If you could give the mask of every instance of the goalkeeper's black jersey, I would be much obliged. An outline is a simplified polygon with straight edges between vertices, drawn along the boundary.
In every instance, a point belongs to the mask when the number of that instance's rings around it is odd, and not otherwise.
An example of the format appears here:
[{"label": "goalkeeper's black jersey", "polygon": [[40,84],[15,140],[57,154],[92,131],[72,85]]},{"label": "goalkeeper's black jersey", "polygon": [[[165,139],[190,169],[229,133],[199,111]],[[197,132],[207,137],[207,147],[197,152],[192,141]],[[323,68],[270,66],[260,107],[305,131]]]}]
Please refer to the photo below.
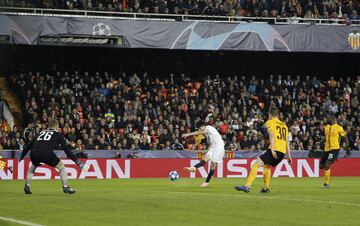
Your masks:
[{"label": "goalkeeper's black jersey", "polygon": [[67,149],[66,143],[65,139],[63,135],[57,131],[53,130],[44,130],[42,131],[41,131],[39,136],[38,136],[33,140],[32,144],[30,142],[29,146],[32,145],[31,149],[31,151],[38,151],[42,152],[46,151],[51,152],[55,150],[55,149],[59,149],[59,146],[61,146],[61,149]]},{"label": "goalkeeper's black jersey", "polygon": [[21,158],[23,158],[30,149],[32,153],[33,152],[52,152],[57,149],[59,149],[59,147],[65,151],[66,155],[74,161],[76,161],[77,157],[73,154],[67,146],[66,143],[65,138],[62,134],[55,130],[48,129],[46,130],[41,131],[40,135],[38,136],[29,143],[25,148],[22,153]]}]

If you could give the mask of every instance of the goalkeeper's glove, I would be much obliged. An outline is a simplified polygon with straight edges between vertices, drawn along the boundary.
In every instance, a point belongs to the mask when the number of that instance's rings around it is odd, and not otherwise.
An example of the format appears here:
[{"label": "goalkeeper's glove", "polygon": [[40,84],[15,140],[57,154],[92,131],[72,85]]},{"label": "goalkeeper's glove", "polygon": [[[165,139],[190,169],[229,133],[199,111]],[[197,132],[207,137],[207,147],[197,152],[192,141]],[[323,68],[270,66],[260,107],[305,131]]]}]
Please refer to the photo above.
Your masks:
[{"label": "goalkeeper's glove", "polygon": [[77,160],[76,163],[82,171],[87,172],[89,168],[89,166],[83,163],[79,160]]}]

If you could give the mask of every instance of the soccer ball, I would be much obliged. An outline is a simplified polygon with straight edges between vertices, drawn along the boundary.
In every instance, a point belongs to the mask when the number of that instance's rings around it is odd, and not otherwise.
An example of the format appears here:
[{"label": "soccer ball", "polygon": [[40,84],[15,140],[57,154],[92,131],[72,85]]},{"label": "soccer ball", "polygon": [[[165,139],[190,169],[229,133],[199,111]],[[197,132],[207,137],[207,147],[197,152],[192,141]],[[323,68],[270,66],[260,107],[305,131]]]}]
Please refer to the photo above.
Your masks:
[{"label": "soccer ball", "polygon": [[177,171],[171,171],[169,174],[169,178],[171,181],[175,181],[175,180],[179,179],[179,175]]}]

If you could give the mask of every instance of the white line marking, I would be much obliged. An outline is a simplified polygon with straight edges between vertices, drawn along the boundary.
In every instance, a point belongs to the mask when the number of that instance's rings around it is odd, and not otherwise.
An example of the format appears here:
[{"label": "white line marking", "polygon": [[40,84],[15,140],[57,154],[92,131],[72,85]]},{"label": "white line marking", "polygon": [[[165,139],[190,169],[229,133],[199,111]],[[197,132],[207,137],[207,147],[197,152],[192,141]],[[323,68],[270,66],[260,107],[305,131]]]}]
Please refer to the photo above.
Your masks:
[{"label": "white line marking", "polygon": [[189,194],[194,195],[194,194],[199,195],[221,196],[226,197],[233,197],[248,198],[253,199],[251,198],[258,199],[277,200],[283,201],[287,201],[306,202],[322,204],[328,204],[339,205],[355,207],[360,207],[360,203],[355,203],[336,201],[314,200],[305,199],[287,198],[278,197],[261,196],[245,195],[247,194],[239,195],[221,194],[207,193],[187,192],[176,192],[168,191],[171,193],[185,194]]},{"label": "white line marking", "polygon": [[11,222],[23,225],[32,226],[44,226],[42,225],[26,221],[17,220],[12,218],[8,218],[6,217],[0,216],[0,220]]}]

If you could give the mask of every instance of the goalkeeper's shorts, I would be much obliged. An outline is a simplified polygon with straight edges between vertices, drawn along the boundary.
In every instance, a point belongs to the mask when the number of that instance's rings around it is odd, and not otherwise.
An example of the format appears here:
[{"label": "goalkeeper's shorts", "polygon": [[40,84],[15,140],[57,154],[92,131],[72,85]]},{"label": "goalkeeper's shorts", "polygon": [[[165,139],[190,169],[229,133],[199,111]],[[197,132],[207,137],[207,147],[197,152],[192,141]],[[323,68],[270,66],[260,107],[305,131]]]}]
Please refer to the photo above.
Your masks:
[{"label": "goalkeeper's shorts", "polygon": [[48,165],[54,167],[60,162],[60,160],[56,155],[54,152],[37,152],[32,151],[30,155],[30,157],[31,161],[34,166],[40,166],[42,162],[43,163]]}]

